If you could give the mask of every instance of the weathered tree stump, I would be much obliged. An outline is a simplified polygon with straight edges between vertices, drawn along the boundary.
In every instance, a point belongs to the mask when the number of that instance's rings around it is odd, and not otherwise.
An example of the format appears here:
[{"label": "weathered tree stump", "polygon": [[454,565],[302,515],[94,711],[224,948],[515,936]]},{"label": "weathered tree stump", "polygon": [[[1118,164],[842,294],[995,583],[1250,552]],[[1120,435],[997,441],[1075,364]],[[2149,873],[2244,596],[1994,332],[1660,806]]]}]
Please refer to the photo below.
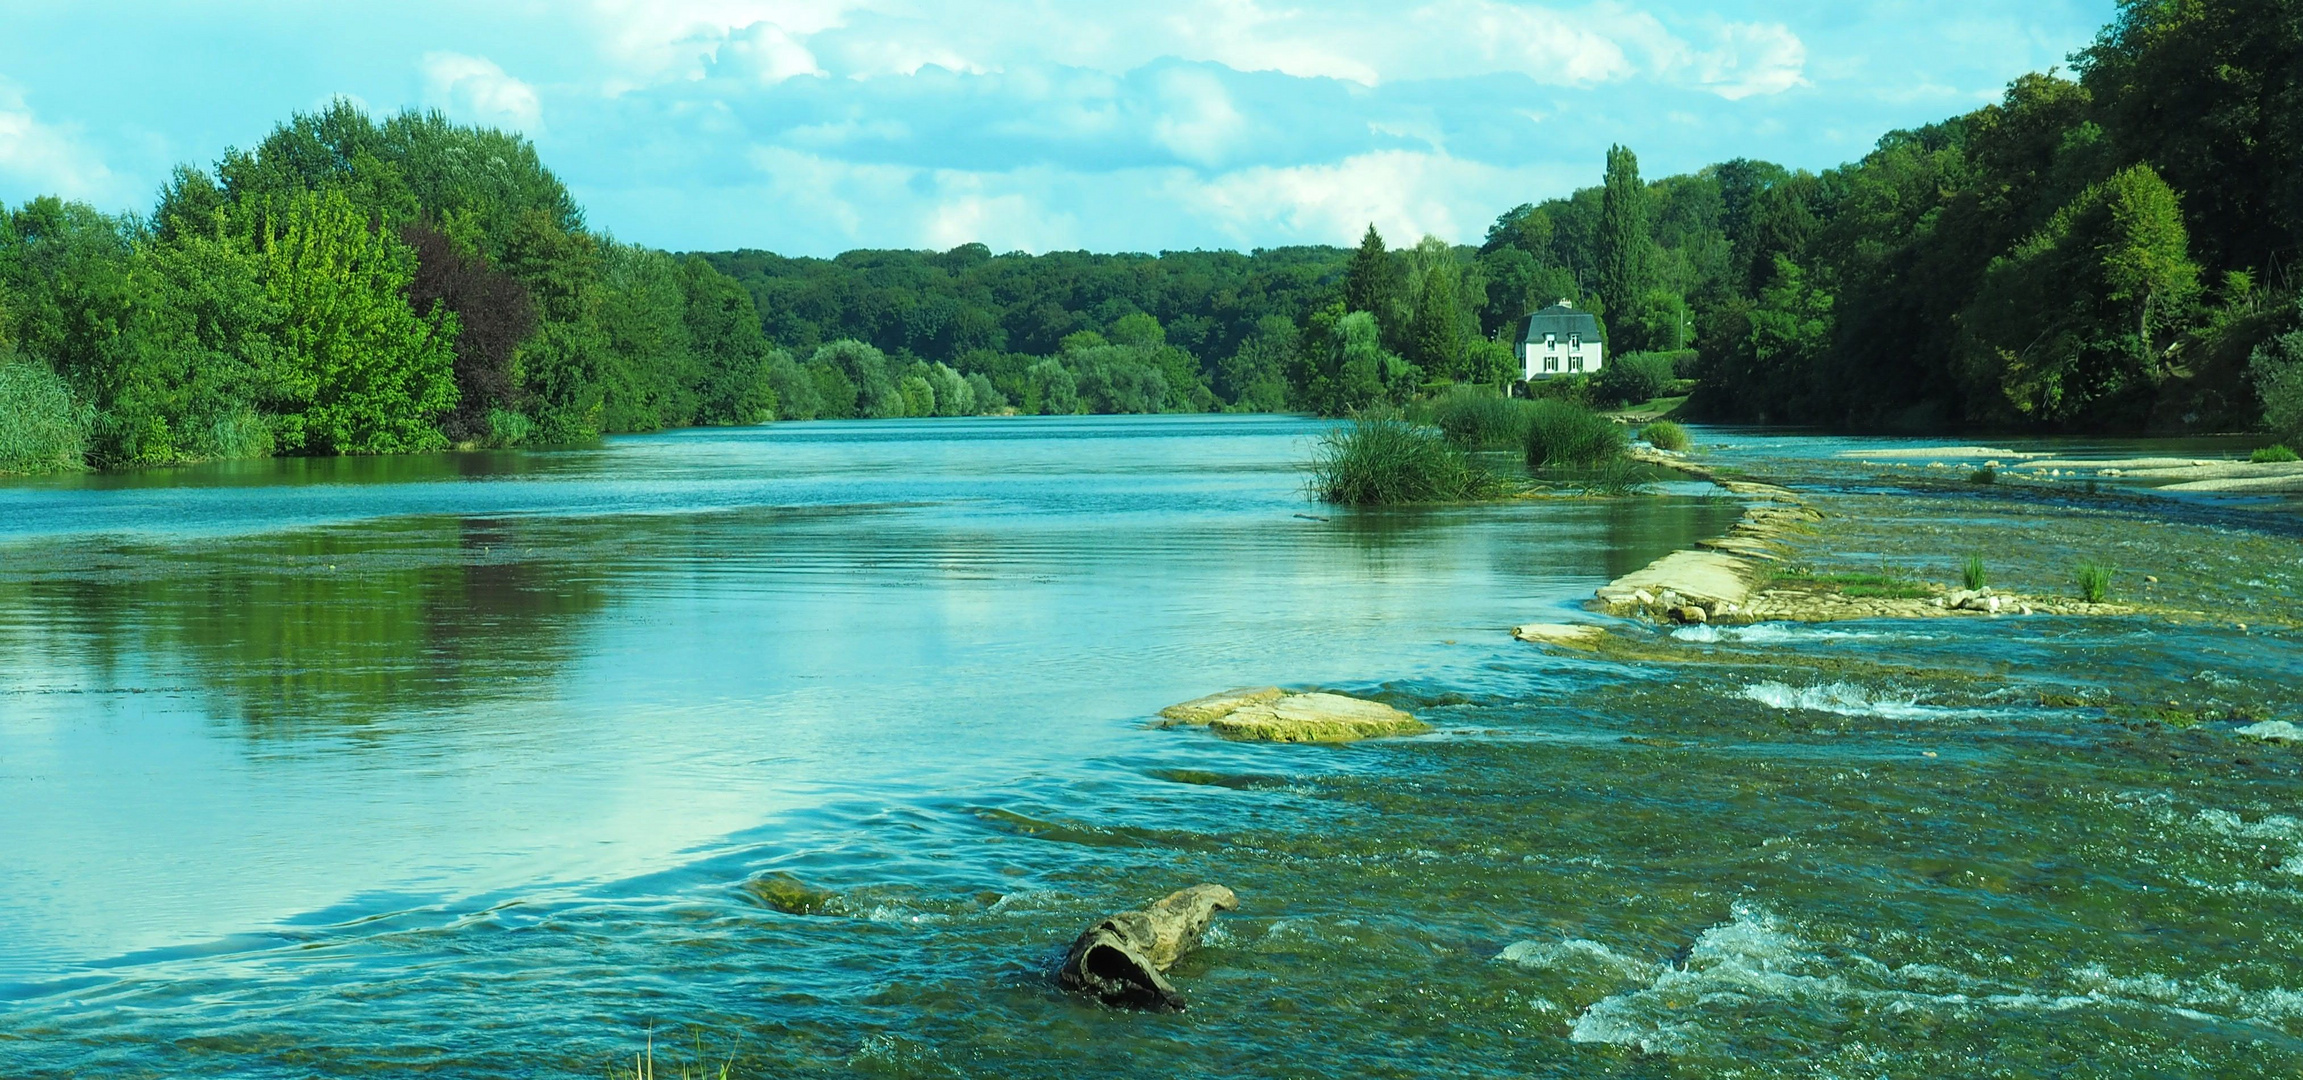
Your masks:
[{"label": "weathered tree stump", "polygon": [[1197,945],[1216,912],[1236,909],[1238,900],[1232,891],[1219,885],[1203,884],[1174,893],[1142,910],[1122,912],[1099,921],[1076,939],[1059,974],[1059,982],[1068,989],[1094,997],[1107,1006],[1158,1011],[1182,1011],[1187,1006],[1181,994],[1164,977],[1163,972]]}]

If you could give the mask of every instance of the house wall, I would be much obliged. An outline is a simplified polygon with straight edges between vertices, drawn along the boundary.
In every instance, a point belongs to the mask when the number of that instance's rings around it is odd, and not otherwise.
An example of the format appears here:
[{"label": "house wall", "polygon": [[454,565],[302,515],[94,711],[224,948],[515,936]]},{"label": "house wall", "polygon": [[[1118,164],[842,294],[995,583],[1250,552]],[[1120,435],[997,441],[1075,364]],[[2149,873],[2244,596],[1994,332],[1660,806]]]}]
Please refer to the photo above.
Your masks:
[{"label": "house wall", "polygon": [[[1576,374],[1595,374],[1605,365],[1605,347],[1603,342],[1587,341],[1581,343],[1579,349],[1571,349],[1567,341],[1559,340],[1555,347],[1548,350],[1541,340],[1522,344],[1523,379],[1537,380]],[[1548,370],[1544,360],[1557,359],[1557,371]],[[1579,358],[1584,362],[1578,371],[1572,361]]]}]

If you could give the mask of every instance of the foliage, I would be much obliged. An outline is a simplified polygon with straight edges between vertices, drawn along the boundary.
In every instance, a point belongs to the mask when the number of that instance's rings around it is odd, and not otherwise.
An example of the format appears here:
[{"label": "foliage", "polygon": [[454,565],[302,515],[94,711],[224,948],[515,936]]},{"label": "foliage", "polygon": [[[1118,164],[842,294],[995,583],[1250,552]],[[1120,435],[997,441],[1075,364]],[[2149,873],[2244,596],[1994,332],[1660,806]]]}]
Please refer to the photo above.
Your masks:
[{"label": "foliage", "polygon": [[1636,155],[1628,148],[1615,145],[1608,150],[1597,238],[1597,291],[1607,311],[1628,313],[1653,289],[1653,238],[1650,225],[1649,193],[1640,180]]},{"label": "foliage", "polygon": [[[2250,373],[2262,408],[2265,426],[2282,439],[2303,441],[2303,324],[2294,330],[2278,336],[2256,348],[2251,355]],[[2303,306],[2297,309],[2298,322],[2303,322]]]},{"label": "foliage", "polygon": [[1688,451],[1692,444],[1687,431],[1679,424],[1666,420],[1656,420],[1643,425],[1639,432],[1639,438],[1658,450],[1682,453]]},{"label": "foliage", "polygon": [[1427,407],[1430,421],[1458,445],[1474,450],[1513,448],[1524,446],[1531,402],[1511,399],[1483,387],[1454,387],[1429,402]]},{"label": "foliage", "polygon": [[1670,388],[1674,380],[1673,360],[1667,355],[1658,353],[1628,353],[1614,357],[1606,363],[1594,379],[1592,390],[1595,401],[1611,405],[1636,405],[1664,395]]},{"label": "foliage", "polygon": [[2074,582],[2082,598],[2092,604],[2103,603],[2109,594],[2110,586],[2116,570],[2104,564],[2082,561],[2074,567]]},{"label": "foliage", "polygon": [[1600,467],[1597,473],[1582,484],[1583,493],[1596,496],[1619,497],[1643,493],[1648,490],[1649,475],[1646,469],[1629,459],[1618,458]]},{"label": "foliage", "polygon": [[1600,467],[1622,457],[1628,445],[1627,429],[1584,407],[1556,399],[1540,399],[1530,403],[1527,413],[1526,460],[1530,468],[1561,467]]},{"label": "foliage", "polygon": [[2299,460],[2297,453],[2282,443],[2254,450],[2250,458],[2251,463],[2291,463]]},{"label": "foliage", "polygon": [[1967,478],[1970,483],[1981,486],[1988,486],[1996,484],[1998,477],[1998,473],[1996,469],[1990,466],[1983,466],[1972,471]]},{"label": "foliage", "polygon": [[1358,506],[1446,502],[1490,497],[1500,489],[1500,482],[1471,463],[1464,451],[1453,445],[1440,430],[1389,416],[1362,416],[1322,433],[1311,466],[1313,491],[1325,502]]},{"label": "foliage", "polygon": [[89,410],[75,402],[63,380],[44,366],[7,352],[0,352],[0,473],[34,473],[82,468],[89,438]]},{"label": "foliage", "polygon": [[1980,591],[1989,585],[1989,576],[1985,562],[1979,554],[1971,554],[1964,562],[1961,573],[1964,587],[1971,591]]}]

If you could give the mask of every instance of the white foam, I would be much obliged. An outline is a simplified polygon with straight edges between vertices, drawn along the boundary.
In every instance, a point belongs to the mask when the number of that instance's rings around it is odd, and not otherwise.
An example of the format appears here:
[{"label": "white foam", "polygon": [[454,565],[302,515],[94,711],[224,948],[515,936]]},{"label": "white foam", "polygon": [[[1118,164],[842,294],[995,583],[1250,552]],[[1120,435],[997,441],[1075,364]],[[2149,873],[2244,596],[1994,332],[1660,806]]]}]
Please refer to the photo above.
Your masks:
[{"label": "white foam", "polygon": [[1618,953],[1601,943],[1583,939],[1570,939],[1559,942],[1520,941],[1507,946],[1497,957],[1498,961],[1512,963],[1529,968],[1590,972],[1623,979],[1652,979],[1663,970],[1662,966]]},{"label": "white foam", "polygon": [[1893,633],[1874,630],[1858,630],[1793,623],[1763,622],[1744,626],[1724,627],[1707,624],[1677,628],[1670,633],[1674,639],[1694,643],[1733,642],[1755,644],[1775,644],[1890,639],[1904,640],[1930,638],[1936,635],[1920,633]]},{"label": "white foam", "polygon": [[1953,711],[1920,705],[1916,695],[1884,693],[1846,682],[1801,687],[1770,681],[1745,686],[1740,696],[1779,710],[1799,710],[1825,712],[1843,716],[1862,716],[1898,719],[1942,718],[1961,715]]}]

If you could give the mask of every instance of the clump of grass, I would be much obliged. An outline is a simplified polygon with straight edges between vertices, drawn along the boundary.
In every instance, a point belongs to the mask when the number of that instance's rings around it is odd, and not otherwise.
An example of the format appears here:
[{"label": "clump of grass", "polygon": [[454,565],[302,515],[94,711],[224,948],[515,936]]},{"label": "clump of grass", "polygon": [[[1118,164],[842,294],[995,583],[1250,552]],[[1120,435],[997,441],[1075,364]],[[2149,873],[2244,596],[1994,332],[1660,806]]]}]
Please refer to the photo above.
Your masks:
[{"label": "clump of grass", "polygon": [[1530,468],[1557,467],[1601,467],[1622,457],[1628,445],[1627,433],[1623,427],[1587,408],[1557,399],[1532,401],[1527,411],[1526,458]]},{"label": "clump of grass", "polygon": [[1313,492],[1324,502],[1356,506],[1448,502],[1490,497],[1499,492],[1502,484],[1495,477],[1472,464],[1464,450],[1452,444],[1440,430],[1394,417],[1362,417],[1323,433],[1310,466]]},{"label": "clump of grass", "polygon": [[[661,1075],[665,1080],[733,1080],[733,1051],[727,1058],[716,1064],[711,1063],[704,1050],[702,1034],[697,1032],[694,1059],[688,1063],[668,1063]],[[609,1070],[610,1080],[658,1080],[659,1073],[654,1057],[653,1032],[651,1027],[643,1051],[635,1055],[630,1066],[611,1065]]]},{"label": "clump of grass", "polygon": [[2253,452],[2250,459],[2252,463],[2291,463],[2299,460],[2297,453],[2284,445],[2277,444],[2258,449]]},{"label": "clump of grass", "polygon": [[62,379],[44,365],[0,350],[0,473],[37,473],[83,469],[92,419],[87,409],[76,404]]},{"label": "clump of grass", "polygon": [[2074,579],[2082,599],[2091,604],[2103,603],[2108,596],[2115,569],[2106,565],[2084,561],[2077,564],[2074,569]]},{"label": "clump of grass", "polygon": [[1989,576],[1987,568],[1980,555],[1970,554],[1962,568],[1962,581],[1965,588],[1970,591],[1979,591],[1989,586]]},{"label": "clump of grass", "polygon": [[1932,594],[1930,589],[1919,582],[1885,573],[1848,573],[1819,575],[1807,570],[1792,570],[1779,574],[1778,578],[1828,587],[1850,597],[1877,599],[1922,599]]},{"label": "clump of grass", "polygon": [[1643,426],[1639,434],[1641,439],[1661,451],[1686,452],[1692,444],[1685,429],[1678,424],[1667,420],[1657,420]]},{"label": "clump of grass", "polygon": [[1969,482],[1978,485],[1994,485],[1999,477],[1996,468],[1985,466],[1977,469],[1970,473],[1968,477]]},{"label": "clump of grass", "polygon": [[1627,459],[1617,459],[1604,466],[1597,475],[1589,479],[1584,486],[1584,493],[1588,495],[1605,496],[1626,496],[1644,493],[1647,489],[1648,477],[1644,469],[1634,462]]},{"label": "clump of grass", "polygon": [[1430,421],[1455,442],[1470,449],[1509,448],[1524,443],[1530,403],[1506,398],[1486,388],[1458,387],[1446,392],[1431,402],[1429,409]]}]

